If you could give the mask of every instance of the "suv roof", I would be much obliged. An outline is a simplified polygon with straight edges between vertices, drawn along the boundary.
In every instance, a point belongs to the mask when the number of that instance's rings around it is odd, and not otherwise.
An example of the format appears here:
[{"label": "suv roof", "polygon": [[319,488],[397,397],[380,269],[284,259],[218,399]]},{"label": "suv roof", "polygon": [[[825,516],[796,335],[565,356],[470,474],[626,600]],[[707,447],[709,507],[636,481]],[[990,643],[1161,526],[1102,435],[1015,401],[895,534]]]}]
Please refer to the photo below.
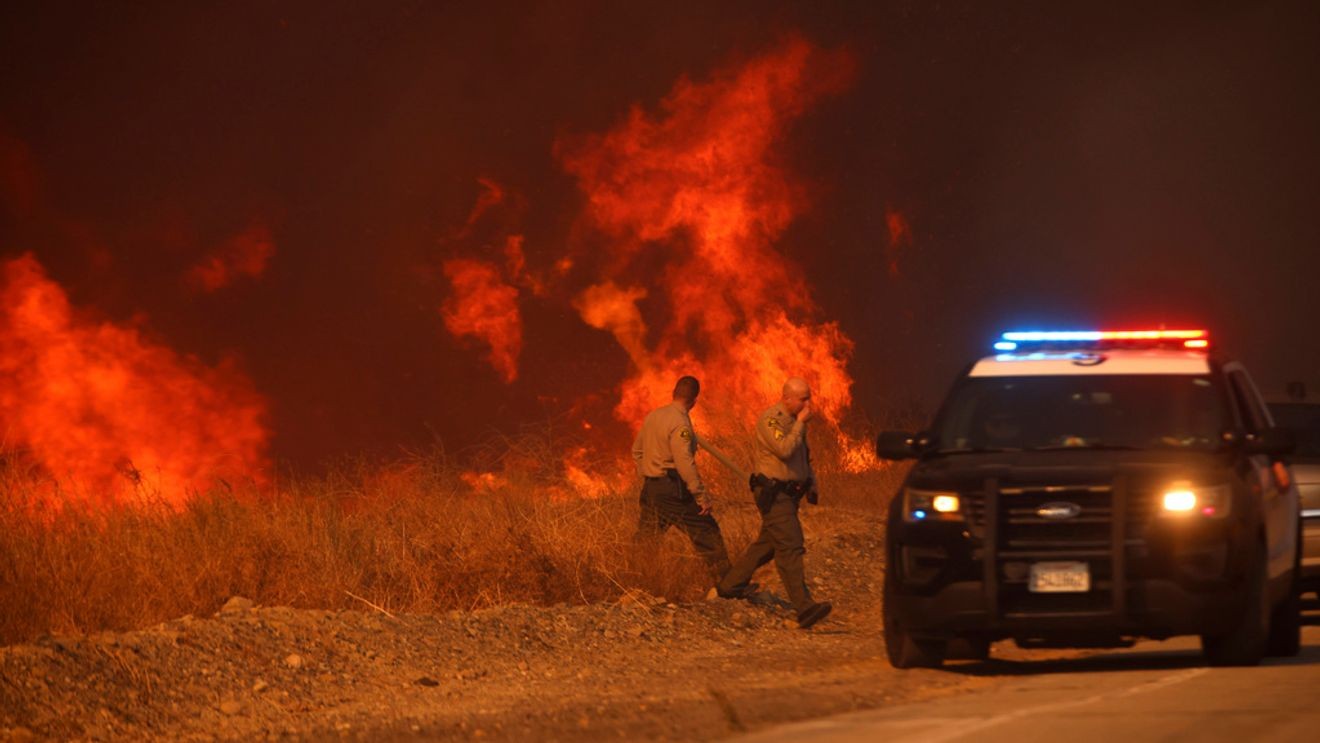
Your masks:
[{"label": "suv roof", "polygon": [[1211,372],[1208,354],[1210,343],[1207,330],[1140,330],[1013,331],[1004,333],[994,347],[998,354],[980,359],[967,374],[971,377],[1063,376],[1068,375],[1202,375]]}]

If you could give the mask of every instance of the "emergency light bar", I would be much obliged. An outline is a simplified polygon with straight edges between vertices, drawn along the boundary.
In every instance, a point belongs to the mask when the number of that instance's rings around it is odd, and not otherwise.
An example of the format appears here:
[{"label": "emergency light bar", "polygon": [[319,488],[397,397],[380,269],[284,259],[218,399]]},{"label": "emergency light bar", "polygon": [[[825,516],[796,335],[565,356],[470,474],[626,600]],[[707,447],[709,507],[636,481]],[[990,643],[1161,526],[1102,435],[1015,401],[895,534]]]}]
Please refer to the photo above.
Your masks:
[{"label": "emergency light bar", "polygon": [[994,349],[1003,352],[1017,351],[1021,346],[1028,346],[1034,349],[1050,347],[1084,348],[1102,346],[1145,347],[1166,347],[1172,345],[1190,349],[1206,349],[1209,345],[1208,331],[1202,330],[1123,330],[1119,331],[1042,331],[1008,332],[1003,333],[1000,340],[994,344]]}]

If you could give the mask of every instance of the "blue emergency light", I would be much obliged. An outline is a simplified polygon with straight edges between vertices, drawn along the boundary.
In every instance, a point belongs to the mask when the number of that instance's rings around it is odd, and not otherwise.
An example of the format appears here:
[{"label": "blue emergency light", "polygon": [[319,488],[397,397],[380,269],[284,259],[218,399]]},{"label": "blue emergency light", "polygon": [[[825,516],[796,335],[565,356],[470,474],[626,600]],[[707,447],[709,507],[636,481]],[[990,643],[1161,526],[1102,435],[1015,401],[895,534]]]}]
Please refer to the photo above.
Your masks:
[{"label": "blue emergency light", "polygon": [[1028,347],[1034,348],[1095,346],[1100,345],[1119,345],[1129,347],[1162,347],[1174,344],[1189,349],[1206,349],[1209,345],[1208,332],[1204,330],[1161,330],[1120,330],[1018,331],[1003,332],[1000,340],[994,343],[994,350],[1002,352],[1011,352]]}]

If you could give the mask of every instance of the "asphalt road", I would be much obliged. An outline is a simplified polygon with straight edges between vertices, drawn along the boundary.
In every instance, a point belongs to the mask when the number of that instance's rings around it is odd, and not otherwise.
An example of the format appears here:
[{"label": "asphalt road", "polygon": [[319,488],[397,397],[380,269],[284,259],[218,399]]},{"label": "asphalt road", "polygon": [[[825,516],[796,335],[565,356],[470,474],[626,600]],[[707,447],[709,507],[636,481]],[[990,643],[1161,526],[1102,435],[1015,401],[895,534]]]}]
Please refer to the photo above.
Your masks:
[{"label": "asphalt road", "polygon": [[745,741],[884,741],[888,743],[943,743],[950,740],[990,743],[1122,741],[1126,743],[1149,741],[1320,741],[1320,626],[1304,627],[1302,652],[1296,658],[1272,659],[1255,668],[1206,668],[1194,637],[1160,642],[1143,642],[1130,649],[1065,660],[1032,660],[1030,654],[1013,654],[1016,659],[948,666],[948,673],[964,673],[997,679],[989,688],[950,697],[783,726],[746,737]]}]

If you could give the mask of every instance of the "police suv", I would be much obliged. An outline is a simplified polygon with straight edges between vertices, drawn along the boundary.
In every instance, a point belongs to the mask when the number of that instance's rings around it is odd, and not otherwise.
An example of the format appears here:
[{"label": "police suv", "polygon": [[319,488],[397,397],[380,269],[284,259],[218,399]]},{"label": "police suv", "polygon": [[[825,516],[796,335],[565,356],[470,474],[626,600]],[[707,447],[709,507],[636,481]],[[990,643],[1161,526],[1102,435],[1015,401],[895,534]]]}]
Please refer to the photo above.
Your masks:
[{"label": "police suv", "polygon": [[917,460],[889,507],[883,626],[889,658],[895,667],[937,666],[947,657],[986,658],[992,641],[1011,638],[1024,647],[1124,647],[1141,638],[1199,635],[1204,654],[1211,665],[1255,665],[1265,656],[1294,656],[1300,647],[1298,491],[1284,458],[1293,447],[1289,433],[1275,426],[1245,368],[1214,353],[1204,330],[1006,332],[991,355],[972,364],[961,374],[927,432],[884,432],[876,444],[881,458]]}]

